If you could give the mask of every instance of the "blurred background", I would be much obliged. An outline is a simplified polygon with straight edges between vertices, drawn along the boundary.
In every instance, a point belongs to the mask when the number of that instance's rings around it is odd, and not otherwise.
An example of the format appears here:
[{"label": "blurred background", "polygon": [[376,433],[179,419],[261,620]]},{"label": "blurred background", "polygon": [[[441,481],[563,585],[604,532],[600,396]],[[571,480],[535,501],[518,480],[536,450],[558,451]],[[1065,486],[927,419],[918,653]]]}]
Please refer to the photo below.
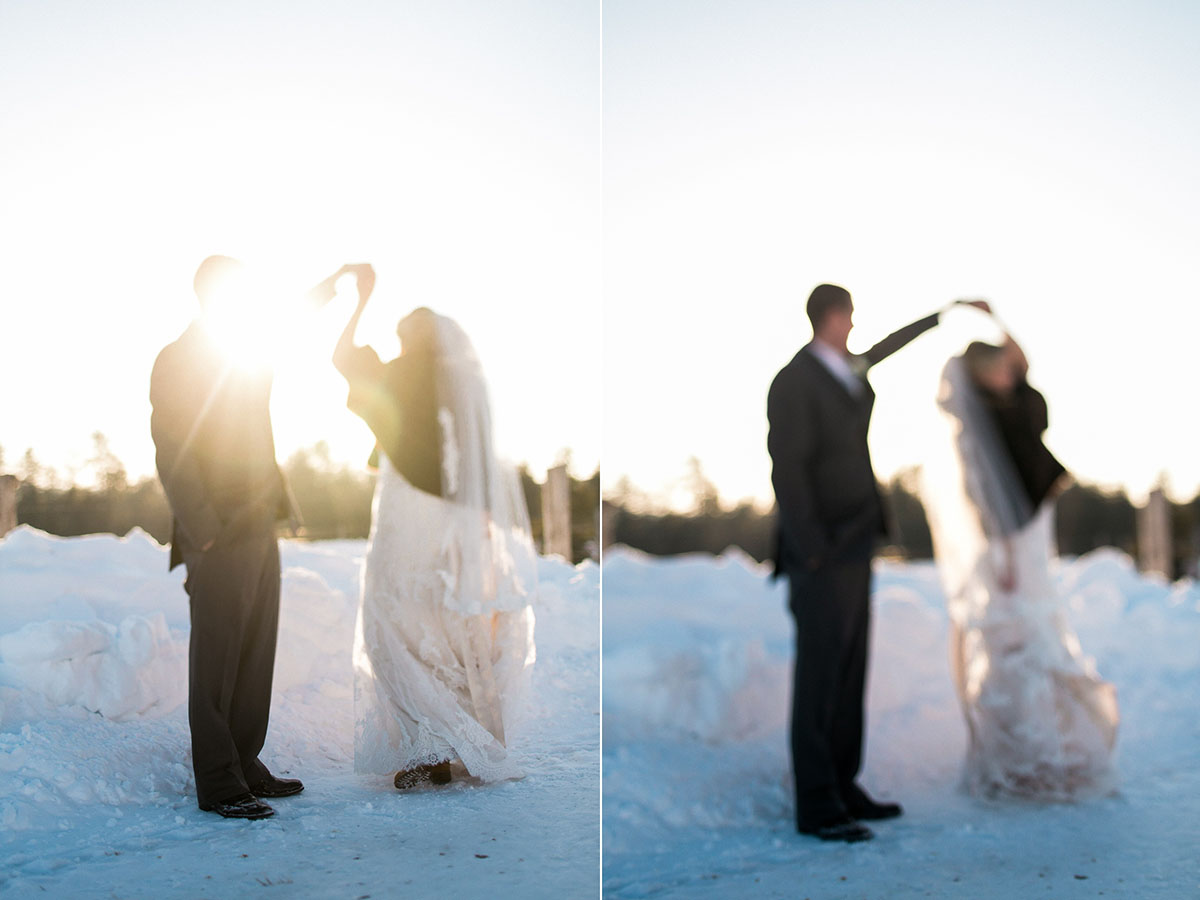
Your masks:
[{"label": "blurred background", "polygon": [[[286,295],[298,295],[346,262],[373,262],[379,280],[358,336],[387,359],[396,354],[395,323],[414,306],[427,305],[458,320],[473,340],[490,383],[499,450],[523,468],[531,491],[557,463],[597,493],[600,452],[600,10],[594,3],[528,0],[500,5],[464,0],[434,4],[355,1],[340,4],[251,2],[169,5],[121,0],[103,5],[55,0],[0,5],[0,281],[4,286],[0,356],[0,471],[20,478],[20,520],[59,533],[125,529],[133,522],[165,537],[149,432],[148,380],[155,355],[187,326],[197,309],[190,281],[199,262],[213,252],[239,257]],[[374,442],[365,424],[345,408],[346,386],[330,362],[332,348],[355,303],[354,279],[348,276],[326,310],[279,324],[289,349],[278,362],[272,408],[278,455],[292,474],[313,536],[361,536],[369,513],[370,482],[363,465]],[[592,501],[588,539],[595,541],[597,515]]]},{"label": "blurred background", "polygon": [[[895,4],[880,2],[618,3],[604,4],[605,393],[604,494],[610,505],[605,538],[662,553],[740,545],[759,558],[769,549],[770,463],[766,450],[765,396],[773,376],[812,335],[803,304],[818,282],[842,283],[855,297],[854,351],[959,297],[987,297],[1030,357],[1030,378],[1051,406],[1047,443],[1081,483],[1059,506],[1061,549],[1074,553],[1103,543],[1133,549],[1136,509],[1161,488],[1179,538],[1180,569],[1194,568],[1200,436],[1194,401],[1200,290],[1200,185],[1194,166],[1200,123],[1192,89],[1200,75],[1200,9],[1169,3],[1008,2]],[[923,518],[910,497],[925,450],[938,374],[945,360],[974,338],[998,338],[986,316],[957,309],[938,328],[873,370],[876,405],[870,442],[877,472],[896,496],[898,554],[928,554]]]}]

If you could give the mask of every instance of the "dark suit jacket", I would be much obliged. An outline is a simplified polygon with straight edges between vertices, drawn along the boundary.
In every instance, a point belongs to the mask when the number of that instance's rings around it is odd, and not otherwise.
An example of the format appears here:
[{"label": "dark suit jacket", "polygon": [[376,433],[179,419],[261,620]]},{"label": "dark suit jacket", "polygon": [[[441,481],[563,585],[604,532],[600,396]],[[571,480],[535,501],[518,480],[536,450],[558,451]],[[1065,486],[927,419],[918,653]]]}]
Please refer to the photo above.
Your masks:
[{"label": "dark suit jacket", "polygon": [[196,322],[158,354],[151,376],[150,397],[152,406],[151,431],[156,448],[156,466],[173,515],[170,567],[178,566],[187,552],[199,550],[256,511],[266,510],[282,517],[290,513],[286,484],[276,462],[269,408],[272,377],[269,371],[243,372],[225,365]]},{"label": "dark suit jacket", "polygon": [[875,397],[864,372],[937,324],[940,317],[935,313],[888,336],[854,361],[863,372],[861,391],[855,396],[837,379],[807,345],[777,374],[768,393],[769,449],[773,464],[772,477],[778,508],[775,561],[777,575],[808,572],[828,562],[871,557],[876,537],[886,531],[886,519],[868,449],[867,434]]}]

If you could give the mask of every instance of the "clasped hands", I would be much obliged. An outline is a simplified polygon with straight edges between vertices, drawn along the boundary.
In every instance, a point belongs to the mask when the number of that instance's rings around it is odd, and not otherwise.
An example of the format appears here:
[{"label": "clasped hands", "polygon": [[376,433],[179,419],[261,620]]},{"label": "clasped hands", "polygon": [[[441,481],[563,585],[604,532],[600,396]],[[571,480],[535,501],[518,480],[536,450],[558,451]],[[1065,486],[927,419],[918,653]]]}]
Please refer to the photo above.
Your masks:
[{"label": "clasped hands", "polygon": [[360,263],[356,264],[347,264],[342,267],[341,274],[354,274],[359,297],[359,306],[365,304],[372,292],[376,277],[374,269],[370,263]]},{"label": "clasped hands", "polygon": [[309,294],[312,302],[318,306],[323,306],[331,300],[336,292],[336,283],[343,275],[350,274],[355,275],[359,297],[359,306],[364,306],[372,291],[375,283],[375,272],[370,263],[358,263],[356,264],[345,264],[311,290]]},{"label": "clasped hands", "polygon": [[952,305],[963,305],[973,307],[987,314],[991,314],[992,310],[990,304],[987,300],[979,298],[961,298],[953,301]]}]

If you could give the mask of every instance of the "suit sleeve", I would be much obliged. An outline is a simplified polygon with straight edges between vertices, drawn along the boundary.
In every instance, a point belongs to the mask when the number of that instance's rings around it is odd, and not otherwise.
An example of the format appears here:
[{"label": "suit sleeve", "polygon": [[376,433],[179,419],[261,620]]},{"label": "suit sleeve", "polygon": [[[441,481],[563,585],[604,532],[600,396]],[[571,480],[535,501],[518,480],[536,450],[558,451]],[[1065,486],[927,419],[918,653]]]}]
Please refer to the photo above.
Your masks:
[{"label": "suit sleeve", "polygon": [[875,344],[863,355],[868,367],[875,365],[902,348],[919,336],[939,324],[940,318],[940,313],[933,313],[894,332]]},{"label": "suit sleeve", "polygon": [[816,450],[817,433],[810,404],[801,387],[784,378],[777,378],[768,393],[768,449],[773,462],[772,477],[782,527],[786,537],[785,546],[791,545],[802,557],[794,561],[810,567],[826,555],[828,548],[824,529],[817,515],[812,465]]},{"label": "suit sleeve", "polygon": [[205,483],[195,454],[189,451],[188,442],[201,411],[187,401],[187,392],[180,390],[182,379],[189,374],[181,371],[174,354],[168,350],[163,352],[156,361],[151,376],[150,398],[152,407],[151,432],[156,449],[156,465],[172,513],[190,544],[201,549],[219,536],[222,525],[221,520],[205,495]]}]

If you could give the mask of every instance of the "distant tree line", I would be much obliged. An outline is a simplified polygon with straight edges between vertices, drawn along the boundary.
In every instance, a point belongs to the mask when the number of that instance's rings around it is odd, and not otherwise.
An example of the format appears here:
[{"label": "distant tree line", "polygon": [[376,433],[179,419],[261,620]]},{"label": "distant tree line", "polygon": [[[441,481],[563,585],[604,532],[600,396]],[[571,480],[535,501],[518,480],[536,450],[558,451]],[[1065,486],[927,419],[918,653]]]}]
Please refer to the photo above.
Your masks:
[{"label": "distant tree line", "polygon": [[[136,525],[163,543],[170,538],[171,520],[169,509],[158,479],[152,476],[130,482],[123,464],[111,451],[103,434],[93,434],[94,454],[85,467],[92,483],[84,487],[39,464],[32,450],[26,451],[19,464],[11,467],[20,480],[17,504],[17,521],[61,537],[98,533],[126,534]],[[369,533],[375,474],[332,460],[327,444],[321,442],[292,454],[282,466],[303,521],[303,537],[309,540],[366,538]],[[571,479],[571,513],[575,562],[598,556],[600,486],[598,471],[586,480]],[[541,487],[523,466],[519,471],[530,514],[534,538],[539,546],[542,538]],[[0,472],[5,471],[4,455],[0,448]]]},{"label": "distant tree line", "polygon": [[[694,501],[692,509],[686,513],[646,510],[643,499],[620,483],[607,502],[605,542],[624,544],[654,555],[671,555],[690,552],[718,553],[735,545],[760,562],[773,555],[775,513],[744,502],[730,509],[722,507],[713,488],[696,471],[691,477]],[[1073,557],[1100,547],[1115,547],[1135,557],[1137,548],[1136,509],[1124,491],[1107,491],[1094,486],[1075,484],[1057,500],[1056,521],[1059,553]],[[914,560],[932,558],[932,541],[924,509],[917,493],[917,472],[910,469],[880,487],[890,516],[891,543],[881,552],[895,557]],[[1194,574],[1200,550],[1200,495],[1188,503],[1172,504],[1172,527],[1176,559],[1176,575]]]}]

